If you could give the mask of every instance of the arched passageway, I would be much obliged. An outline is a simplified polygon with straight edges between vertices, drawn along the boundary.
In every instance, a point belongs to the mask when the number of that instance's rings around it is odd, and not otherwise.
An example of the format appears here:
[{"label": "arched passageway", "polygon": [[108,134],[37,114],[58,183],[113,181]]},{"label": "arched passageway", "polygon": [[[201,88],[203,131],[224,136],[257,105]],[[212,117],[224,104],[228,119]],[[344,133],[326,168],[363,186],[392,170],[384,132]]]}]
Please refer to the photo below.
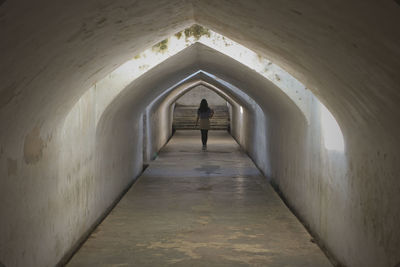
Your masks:
[{"label": "arched passageway", "polygon": [[180,130],[193,130],[195,126],[195,121],[192,119],[197,116],[197,110],[201,99],[205,99],[208,101],[208,105],[215,111],[213,117],[210,121],[210,130],[229,130],[229,122],[230,114],[227,100],[226,100],[221,97],[216,93],[204,86],[199,85],[176,100],[175,105],[174,103],[173,123],[172,125],[173,131]]},{"label": "arched passageway", "polygon": [[[400,220],[399,203],[399,110],[399,28],[398,5],[393,1],[378,3],[371,1],[344,3],[257,1],[236,2],[177,1],[88,1],[64,4],[57,1],[43,1],[39,3],[3,1],[0,6],[0,30],[3,37],[1,43],[0,84],[0,165],[0,211],[3,219],[0,223],[0,262],[8,266],[52,266],[66,258],[142,171],[142,164],[169,139],[169,123],[157,124],[157,117],[169,115],[164,97],[180,86],[199,78],[223,91],[243,107],[243,116],[239,108],[234,108],[232,134],[314,235],[338,261],[347,266],[393,266],[399,262],[400,232],[397,226]],[[252,50],[262,58],[266,57],[305,86],[301,96],[281,84],[282,76],[268,79],[259,72],[204,44],[197,43],[169,58],[134,80],[128,79],[115,86],[112,82],[118,75],[114,70],[128,59],[189,26],[197,23],[234,40]],[[332,119],[332,113],[343,132],[344,145],[330,145],[322,121]],[[147,153],[143,153],[143,136],[147,137]],[[144,112],[154,118],[143,123]],[[189,35],[202,33],[188,30]]]}]

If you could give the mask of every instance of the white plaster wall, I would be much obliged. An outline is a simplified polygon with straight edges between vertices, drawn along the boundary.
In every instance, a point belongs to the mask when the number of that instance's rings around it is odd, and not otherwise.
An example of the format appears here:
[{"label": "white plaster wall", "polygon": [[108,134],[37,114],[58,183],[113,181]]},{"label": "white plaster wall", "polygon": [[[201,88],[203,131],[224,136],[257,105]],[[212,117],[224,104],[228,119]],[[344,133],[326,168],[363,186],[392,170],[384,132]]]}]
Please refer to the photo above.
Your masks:
[{"label": "white plaster wall", "polygon": [[234,106],[230,106],[231,116],[230,133],[234,138],[248,154],[252,159],[258,168],[263,172],[267,179],[271,179],[271,161],[270,157],[269,144],[272,140],[269,137],[267,118],[268,114],[265,114],[258,104],[251,97],[242,94],[242,97],[246,100],[247,107],[239,105]]},{"label": "white plaster wall", "polygon": [[164,102],[158,105],[151,106],[147,108],[150,119],[148,126],[147,124],[149,136],[147,146],[148,148],[146,160],[154,160],[157,156],[158,152],[166,143],[172,135],[172,119],[170,115],[172,112],[172,107]]},{"label": "white plaster wall", "polygon": [[[346,177],[348,170],[345,152],[331,151],[324,148],[320,124],[319,109],[316,104],[312,105],[311,121],[309,125],[299,120],[293,119],[275,121],[271,130],[271,139],[272,177],[273,183],[283,195],[288,202],[290,206],[322,244],[327,247],[328,251],[349,256],[356,255],[354,250],[345,244],[351,244],[350,231],[355,231],[351,221],[352,214],[348,206],[348,181]],[[334,254],[339,261],[344,262],[345,257],[338,257]],[[346,237],[342,233],[347,233]]]},{"label": "white plaster wall", "polygon": [[[256,98],[260,102],[260,107],[254,104],[254,100],[248,97],[248,102],[254,105],[252,113],[245,107],[242,114],[239,108],[231,108],[233,116],[231,133],[239,143],[248,153],[256,164],[282,195],[290,206],[316,238],[320,244],[327,247],[329,252],[336,251],[348,256],[355,252],[343,247],[343,242],[351,242],[349,236],[344,237],[340,234],[347,231],[348,227],[355,227],[350,223],[351,211],[346,204],[349,200],[348,186],[346,178],[348,167],[345,153],[341,151],[327,150],[323,142],[319,103],[316,99],[306,93],[300,96],[311,111],[308,121],[298,112],[283,111],[276,114],[263,110],[268,110],[261,98]],[[338,257],[339,261],[344,262],[344,258]]]},{"label": "white plaster wall", "polygon": [[[249,97],[257,100],[263,113],[256,112],[250,116],[247,110],[253,110],[250,100],[242,101],[244,116],[237,136],[239,141],[262,170],[266,169],[265,174],[272,173],[270,178],[278,186],[290,204],[321,240],[334,254],[340,260],[345,261],[359,252],[350,249],[348,244],[357,244],[359,239],[366,239],[359,232],[353,219],[354,210],[350,208],[342,194],[349,180],[340,178],[343,173],[331,170],[338,168],[344,171],[342,163],[346,161],[342,156],[333,154],[335,160],[330,160],[331,153],[321,154],[320,124],[316,111],[311,113],[315,118],[309,124],[297,106],[282,92],[263,77],[228,58],[207,48],[197,45],[156,67],[152,71],[130,84],[110,102],[110,98],[103,98],[97,86],[92,89],[96,94],[96,110],[86,109],[94,96],[89,91],[82,100],[85,104],[80,106],[79,102],[67,121],[77,123],[87,117],[96,125],[96,141],[95,154],[100,156],[96,162],[96,177],[113,177],[118,180],[109,180],[87,187],[99,197],[103,191],[94,189],[98,186],[103,187],[111,186],[109,193],[110,199],[117,191],[122,189],[126,176],[135,173],[131,168],[133,161],[139,165],[143,154],[139,150],[143,130],[133,125],[143,120],[139,118],[146,106],[166,88],[172,88],[179,81],[191,74],[199,67],[218,76],[216,80],[221,86],[233,89],[243,100],[245,96],[238,88],[246,92]],[[68,240],[72,240],[87,229],[87,225],[79,221],[71,228],[73,232],[68,232],[69,238],[63,238],[59,247],[62,255],[70,249]],[[27,245],[37,243],[36,237],[29,237],[31,241],[24,244],[16,243],[14,247],[29,250],[30,255],[45,255]],[[74,134],[81,143],[85,143],[85,131],[92,138],[93,130],[87,131],[85,127],[79,128],[79,123]],[[84,164],[85,155],[90,155],[91,151],[72,156],[71,169],[79,163]],[[86,209],[101,210],[107,206],[88,200],[82,199],[79,204],[93,203]],[[49,241],[45,244],[53,245],[57,237],[57,232],[45,232]],[[45,213],[41,215],[58,229],[58,222]],[[338,221],[331,219],[336,218],[338,209],[333,207],[343,204],[344,208]],[[349,243],[345,243],[337,238],[338,234],[346,232]],[[266,148],[270,144],[271,155],[258,148],[258,144],[265,144]],[[221,78],[237,86],[236,89],[222,82]],[[302,97],[307,101],[313,101],[306,92]],[[138,128],[137,138],[130,139],[136,131],[130,127]],[[24,257],[18,264],[22,266],[29,257]],[[255,135],[253,130],[261,126],[261,131]],[[233,121],[238,111],[237,106],[233,112]],[[40,256],[36,262],[49,260]],[[20,259],[8,256],[7,261]],[[28,229],[22,232],[26,235],[32,232]],[[32,196],[32,203],[42,203],[36,200]],[[175,71],[171,70],[171,66],[179,66]],[[331,174],[333,182],[325,178]],[[83,193],[79,195],[91,197],[89,193]],[[373,257],[378,261],[386,261],[382,258]],[[178,65],[177,62],[186,62],[186,65]],[[78,205],[75,209],[86,210]],[[317,105],[310,104],[313,111]],[[73,191],[67,191],[66,195],[71,195]],[[36,160],[33,153],[30,160]],[[270,171],[263,165],[271,166]],[[271,163],[265,163],[265,159],[269,159]],[[53,151],[58,151],[59,147],[55,147]],[[381,255],[385,255],[385,251],[380,251]],[[320,204],[323,199],[327,204]],[[81,158],[75,162],[74,157]],[[264,128],[269,130],[263,133]],[[261,114],[267,117],[261,118]],[[56,256],[50,260],[56,260]]]},{"label": "white plaster wall", "polygon": [[[400,139],[399,76],[400,35],[398,5],[393,1],[359,1],[325,2],[313,0],[309,2],[289,1],[152,1],[85,1],[65,2],[45,0],[39,1],[4,1],[0,7],[0,34],[7,37],[0,40],[0,145],[0,206],[1,218],[7,218],[0,221],[0,260],[8,266],[52,266],[57,262],[73,237],[86,230],[84,225],[78,224],[65,236],[56,237],[66,215],[63,210],[72,194],[67,193],[63,201],[58,192],[68,187],[62,167],[77,166],[78,160],[71,159],[71,163],[60,163],[63,159],[60,152],[65,136],[75,148],[73,134],[63,134],[64,119],[85,91],[100,79],[138,52],[196,21],[253,49],[288,71],[315,93],[336,117],[344,133],[346,144],[345,156],[323,150],[318,132],[312,130],[320,127],[315,122],[306,127],[301,117],[275,113],[259,104],[268,116],[271,145],[271,161],[272,176],[290,203],[343,264],[350,266],[393,266],[399,262],[400,236],[399,156]],[[240,73],[230,71],[238,76],[218,75],[245,90],[251,90],[243,84],[253,82]],[[271,103],[261,95],[272,96],[260,86],[250,96],[262,103]],[[225,64],[215,64],[208,71],[219,75],[218,70],[232,67]],[[111,127],[103,127],[104,141],[113,142],[104,136],[114,134]],[[130,129],[122,123],[133,122],[121,119],[116,129]],[[128,110],[118,118],[132,118]],[[85,152],[81,154],[82,163],[91,153]],[[84,171],[79,171],[76,177],[84,177]],[[105,143],[104,148],[113,148],[112,144]],[[78,143],[87,143],[85,139],[78,139]],[[93,117],[83,114],[76,117]]]},{"label": "white plaster wall", "polygon": [[176,103],[182,105],[195,106],[199,106],[200,102],[203,98],[207,100],[209,106],[225,106],[227,101],[222,98],[216,93],[205,87],[201,85],[195,88],[194,88],[181,97],[176,101]]},{"label": "white plaster wall", "polygon": [[[200,73],[194,76],[190,80],[169,89],[162,95],[155,100],[146,108],[146,112],[150,118],[147,131],[149,137],[146,145],[147,149],[145,158],[148,160],[154,159],[158,152],[165,144],[172,135],[172,129],[174,106],[179,99],[191,92],[197,88],[202,87],[202,90],[206,89],[206,90],[210,91],[225,102],[225,103],[230,102],[232,106],[238,107],[237,101],[244,101],[238,99],[239,96],[234,92],[228,89],[222,90],[218,87],[219,83],[214,80],[209,78],[208,82],[203,81],[204,74]],[[207,94],[211,94],[209,91]]]},{"label": "white plaster wall", "polygon": [[271,158],[272,156],[269,150],[270,143],[274,141],[269,136],[269,129],[268,116],[253,99],[247,99],[253,108],[250,110],[243,107],[243,113],[237,108],[235,108],[234,115],[234,121],[232,125],[233,130],[231,131],[233,136],[246,151],[260,170],[261,170],[269,181],[271,178]]}]

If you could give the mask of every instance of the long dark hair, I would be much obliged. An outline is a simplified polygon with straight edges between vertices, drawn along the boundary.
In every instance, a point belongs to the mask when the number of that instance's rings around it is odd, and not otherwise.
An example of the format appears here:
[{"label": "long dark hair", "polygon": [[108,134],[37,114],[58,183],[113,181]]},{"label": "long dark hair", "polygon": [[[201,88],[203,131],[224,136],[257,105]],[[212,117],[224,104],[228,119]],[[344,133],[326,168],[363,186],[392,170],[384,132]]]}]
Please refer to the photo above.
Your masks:
[{"label": "long dark hair", "polygon": [[198,109],[200,113],[207,112],[209,109],[208,104],[206,99],[202,99],[200,105],[199,109]]}]

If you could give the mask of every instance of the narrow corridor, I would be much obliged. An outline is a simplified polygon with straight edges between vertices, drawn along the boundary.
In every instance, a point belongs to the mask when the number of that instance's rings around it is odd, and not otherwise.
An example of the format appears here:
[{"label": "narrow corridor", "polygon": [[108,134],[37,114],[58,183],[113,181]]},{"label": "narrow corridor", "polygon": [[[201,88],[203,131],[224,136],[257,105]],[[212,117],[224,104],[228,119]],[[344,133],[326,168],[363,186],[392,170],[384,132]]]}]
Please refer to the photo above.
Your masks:
[{"label": "narrow corridor", "polygon": [[250,266],[332,266],[317,245],[310,242],[311,238],[302,225],[284,204],[255,166],[230,135],[224,131],[211,131],[209,135],[208,152],[202,152],[198,131],[177,131],[173,138],[161,151],[158,158],[154,161],[150,165],[110,214],[100,225],[71,260],[67,266]]}]

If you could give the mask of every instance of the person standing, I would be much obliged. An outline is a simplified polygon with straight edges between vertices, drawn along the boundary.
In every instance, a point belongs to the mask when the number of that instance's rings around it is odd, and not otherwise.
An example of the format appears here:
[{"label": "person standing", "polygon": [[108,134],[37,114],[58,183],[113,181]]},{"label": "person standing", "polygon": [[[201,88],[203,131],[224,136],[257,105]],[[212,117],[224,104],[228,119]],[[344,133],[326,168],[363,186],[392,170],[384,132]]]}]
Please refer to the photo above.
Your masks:
[{"label": "person standing", "polygon": [[214,111],[211,109],[209,107],[206,99],[202,99],[200,105],[200,106],[197,112],[197,118],[195,127],[196,127],[200,119],[200,122],[199,127],[201,132],[202,148],[202,150],[206,150],[207,146],[208,135],[208,131],[210,128],[210,121],[209,119],[214,115]]}]

